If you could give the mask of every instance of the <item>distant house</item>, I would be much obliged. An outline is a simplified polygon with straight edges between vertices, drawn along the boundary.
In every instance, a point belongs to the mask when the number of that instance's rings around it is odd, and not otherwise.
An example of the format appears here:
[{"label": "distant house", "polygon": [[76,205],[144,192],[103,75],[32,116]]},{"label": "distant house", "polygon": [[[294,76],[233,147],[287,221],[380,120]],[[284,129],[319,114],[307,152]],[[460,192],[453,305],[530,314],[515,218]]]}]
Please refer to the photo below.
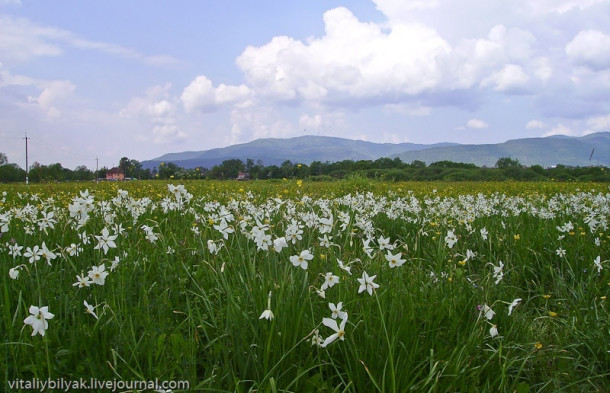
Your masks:
[{"label": "distant house", "polygon": [[238,176],[237,176],[236,180],[240,181],[243,180],[249,180],[250,178],[250,174],[247,172],[238,172]]},{"label": "distant house", "polygon": [[109,169],[106,174],[106,179],[109,180],[125,180],[124,174],[122,170],[118,167],[114,167],[114,168]]}]

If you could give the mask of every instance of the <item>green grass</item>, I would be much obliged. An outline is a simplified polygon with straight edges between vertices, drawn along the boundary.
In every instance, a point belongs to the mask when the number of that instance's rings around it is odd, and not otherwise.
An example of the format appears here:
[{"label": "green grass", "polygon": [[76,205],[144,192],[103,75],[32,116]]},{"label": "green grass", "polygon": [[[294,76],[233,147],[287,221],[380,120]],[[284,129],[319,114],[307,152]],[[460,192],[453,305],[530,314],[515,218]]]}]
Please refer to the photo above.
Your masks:
[{"label": "green grass", "polygon": [[[190,391],[396,392],[497,391],[508,392],[604,392],[610,384],[610,315],[606,298],[610,285],[607,223],[610,214],[609,187],[597,184],[523,183],[370,183],[357,180],[328,183],[286,182],[191,182],[184,185],[193,198],[175,210],[163,211],[169,199],[167,183],[151,182],[25,186],[1,186],[0,217],[11,217],[0,239],[0,346],[3,387],[15,379],[182,380],[190,381]],[[303,227],[302,239],[281,250],[259,250],[250,233],[258,221],[272,240],[284,235],[293,219]],[[349,316],[343,337],[324,348],[311,344],[316,331],[325,339],[334,332],[321,322],[331,315],[328,303],[342,303]],[[54,315],[44,336],[31,336],[32,328],[23,322],[31,305],[48,307]],[[95,200],[87,221],[78,229],[67,208],[83,189],[89,189]],[[23,256],[9,256],[9,245],[41,246],[43,241],[58,257],[47,264],[44,258],[32,264]],[[102,285],[76,288],[76,277],[103,263],[108,271],[116,256],[121,260]],[[322,247],[320,228],[307,226],[308,213],[333,218],[331,247]],[[391,269],[375,239],[388,236],[406,263]],[[107,253],[94,248],[104,227],[114,234],[119,223],[123,230]],[[308,248],[314,256],[306,270],[293,266],[289,258]],[[234,216],[226,241],[216,228],[223,208]],[[358,291],[364,270],[381,286],[371,294]],[[325,291],[325,299],[318,294],[327,271],[339,276],[339,283]],[[42,211],[55,212],[55,228],[39,229]],[[488,322],[479,309],[486,303],[497,313]],[[492,268],[503,261],[503,279],[496,284]],[[159,238],[153,243],[147,240],[142,225],[150,226]],[[73,243],[82,245],[81,254],[70,256],[64,249]],[[270,291],[273,320],[259,318],[267,306]],[[225,243],[217,254],[209,252],[207,240]],[[368,234],[373,237],[370,258],[361,247]],[[444,238],[451,229],[458,242],[450,249]],[[95,306],[99,320],[85,312],[84,301]],[[337,259],[351,264],[351,275],[338,267]],[[570,221],[575,229],[565,234],[556,229]],[[9,278],[9,269],[22,266],[17,280]],[[516,298],[523,299],[508,316],[508,305]],[[593,262],[598,255],[604,270],[598,273]],[[341,229],[340,211],[351,218]],[[119,188],[129,191],[129,197],[117,198]],[[490,336],[491,325],[497,326],[499,336]],[[85,231],[90,244],[84,244],[79,235]],[[476,256],[465,261],[468,249]],[[559,248],[566,250],[566,256],[556,255]],[[486,228],[487,240],[479,232]]]}]

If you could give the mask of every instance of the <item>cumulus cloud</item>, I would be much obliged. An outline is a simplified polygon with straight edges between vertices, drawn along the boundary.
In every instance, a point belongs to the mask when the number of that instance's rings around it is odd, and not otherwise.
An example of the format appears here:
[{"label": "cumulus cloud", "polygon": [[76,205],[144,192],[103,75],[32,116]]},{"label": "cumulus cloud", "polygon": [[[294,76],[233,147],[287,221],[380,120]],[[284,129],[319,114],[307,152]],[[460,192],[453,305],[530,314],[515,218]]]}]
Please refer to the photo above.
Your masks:
[{"label": "cumulus cloud", "polygon": [[472,119],[467,122],[467,127],[471,129],[484,129],[489,127],[489,125],[485,122],[483,120],[477,119]]},{"label": "cumulus cloud", "polygon": [[183,91],[181,98],[184,107],[187,112],[192,112],[197,110],[205,112],[210,112],[215,110],[222,106],[231,105],[246,104],[252,96],[251,90],[245,85],[236,86],[221,84],[217,87],[214,87],[211,81],[205,76],[199,76],[189,84]]},{"label": "cumulus cloud", "polygon": [[525,126],[526,129],[540,129],[545,127],[545,125],[542,121],[538,120],[530,120]]},{"label": "cumulus cloud", "polygon": [[591,132],[610,131],[610,114],[602,116],[600,116],[591,118],[587,120],[587,125],[591,128]]},{"label": "cumulus cloud", "polygon": [[586,66],[594,70],[601,70],[610,68],[610,35],[608,35],[596,30],[587,30],[579,32],[566,46],[565,50],[567,54],[576,64]]},{"label": "cumulus cloud", "polygon": [[529,78],[520,66],[512,64],[504,66],[501,70],[491,73],[493,74],[481,82],[481,86],[493,86],[493,89],[500,92],[510,92],[514,93],[521,92],[526,92],[528,89],[528,84]]},{"label": "cumulus cloud", "polygon": [[376,8],[388,18],[390,22],[399,22],[410,18],[411,12],[415,10],[430,9],[438,7],[440,3],[438,0],[373,0],[376,5]]},{"label": "cumulus cloud", "polygon": [[251,107],[242,109],[236,108],[231,111],[231,132],[225,136],[225,144],[233,144],[248,140],[263,138],[284,138],[298,135],[299,130],[289,121],[284,118],[276,109],[269,107]]},{"label": "cumulus cloud", "polygon": [[119,116],[123,118],[134,119],[143,124],[151,130],[150,136],[144,135],[138,135],[139,140],[146,141],[150,140],[156,144],[165,144],[174,142],[184,139],[188,136],[178,125],[175,100],[171,96],[170,92],[171,88],[170,84],[154,86],[146,90],[144,95],[132,98],[128,104],[119,112]]},{"label": "cumulus cloud", "polygon": [[[386,25],[360,21],[349,9],[341,7],[324,12],[325,35],[302,41],[286,36],[278,36],[262,46],[248,46],[235,62],[245,75],[246,81],[259,98],[290,104],[314,102],[335,106],[399,105],[405,103],[417,103],[424,107],[450,104],[441,97],[450,98],[454,93],[480,87],[505,94],[522,94],[534,90],[537,85],[549,79],[554,72],[549,57],[536,56],[537,40],[531,32],[518,28],[508,28],[503,25],[495,25],[484,39],[459,39],[453,47],[433,28],[425,24],[400,20]],[[386,15],[392,15],[418,8],[430,2],[401,2],[388,0],[375,2]]]},{"label": "cumulus cloud", "polygon": [[282,102],[317,100],[328,103],[341,103],[373,100],[395,101],[404,96],[416,95],[437,86],[443,79],[441,59],[449,54],[451,48],[434,30],[421,24],[401,25],[394,26],[388,33],[377,24],[360,22],[347,8],[335,8],[324,13],[325,35],[320,38],[312,38],[305,43],[286,36],[275,37],[268,43],[259,47],[250,46],[237,58],[237,64],[244,73],[248,82],[262,97]]},{"label": "cumulus cloud", "polygon": [[574,136],[578,136],[578,133],[568,126],[567,126],[563,124],[558,124],[557,126],[550,130],[544,133],[542,136],[545,137],[556,135]]}]

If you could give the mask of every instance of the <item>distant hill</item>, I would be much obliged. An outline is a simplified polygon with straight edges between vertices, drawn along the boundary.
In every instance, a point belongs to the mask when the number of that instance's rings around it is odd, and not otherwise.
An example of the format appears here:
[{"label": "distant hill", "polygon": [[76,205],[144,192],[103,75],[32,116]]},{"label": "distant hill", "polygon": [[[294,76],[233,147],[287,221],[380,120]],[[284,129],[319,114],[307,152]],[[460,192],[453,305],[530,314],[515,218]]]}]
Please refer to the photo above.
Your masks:
[{"label": "distant hill", "polygon": [[[512,140],[497,144],[473,145],[459,145],[439,147],[416,151],[405,152],[389,156],[398,157],[404,162],[410,162],[418,160],[428,163],[445,160],[459,162],[473,163],[479,166],[493,167],[498,159],[504,157],[518,159],[520,163],[527,166],[538,165],[549,167],[560,164],[570,166],[580,166],[599,165],[610,166],[610,132],[600,132],[581,137],[553,136],[542,138],[529,138]],[[595,149],[592,158],[591,152]]]},{"label": "distant hill", "polygon": [[[255,161],[261,160],[265,166],[278,165],[287,160],[308,165],[313,161],[332,162],[347,160],[375,160],[382,157],[398,158],[407,163],[418,160],[428,163],[446,160],[456,162],[473,163],[479,166],[494,166],[498,158],[507,157],[517,159],[526,166],[537,165],[548,167],[559,164],[571,166],[610,165],[610,132],[602,132],[580,137],[554,136],[543,138],[531,138],[511,140],[500,144],[466,145],[443,143],[426,145],[409,143],[394,144],[386,143],[377,143],[333,137],[317,136],[306,136],[284,139],[260,139],[247,143],[203,151],[192,151],[177,153],[170,153],[151,160],[141,162],[144,168],[159,167],[160,163],[172,162],[181,167],[188,168],[203,167],[210,168],[229,159],[239,159],[245,162],[249,158]],[[592,160],[588,159],[595,148]]]},{"label": "distant hill", "polygon": [[161,162],[172,162],[181,167],[187,168],[204,167],[210,168],[215,165],[221,164],[223,160],[234,159],[240,159],[245,162],[249,158],[255,161],[260,160],[266,165],[279,165],[287,160],[297,163],[309,164],[314,161],[331,162],[346,160],[372,160],[409,151],[453,145],[449,143],[442,143],[430,145],[407,143],[396,144],[384,143],[377,143],[333,137],[319,136],[302,136],[285,139],[270,138],[266,139],[259,139],[251,142],[203,151],[190,151],[178,153],[170,153],[151,160],[142,162],[144,169],[158,167]]}]

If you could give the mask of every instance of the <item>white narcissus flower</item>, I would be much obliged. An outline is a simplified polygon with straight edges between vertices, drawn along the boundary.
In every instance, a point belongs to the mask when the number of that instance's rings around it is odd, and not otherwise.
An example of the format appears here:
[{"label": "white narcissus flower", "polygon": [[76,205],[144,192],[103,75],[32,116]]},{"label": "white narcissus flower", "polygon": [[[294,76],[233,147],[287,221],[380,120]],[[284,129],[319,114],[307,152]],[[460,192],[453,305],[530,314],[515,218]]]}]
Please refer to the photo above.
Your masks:
[{"label": "white narcissus flower", "polygon": [[369,244],[371,240],[370,238],[366,238],[368,239],[363,239],[363,245],[362,249],[367,255],[370,259],[372,256],[372,254],[373,250]]},{"label": "white narcissus flower", "polygon": [[260,315],[259,319],[262,319],[273,320],[274,316],[274,315],[270,308],[271,308],[271,302],[272,292],[270,291],[268,295],[268,298],[267,309],[263,311],[264,312]]},{"label": "white narcissus flower", "polygon": [[344,265],[344,264],[341,260],[337,259],[337,262],[339,266],[342,270],[344,270],[349,274],[351,275],[351,268],[348,263],[348,265]]},{"label": "white narcissus flower", "polygon": [[560,247],[561,248],[556,249],[556,252],[557,256],[561,257],[565,257],[566,253],[566,250],[565,250]]},{"label": "white narcissus flower", "polygon": [[489,330],[490,336],[493,338],[497,336],[498,336],[498,332],[497,327],[496,325],[492,325],[492,326]]},{"label": "white narcissus flower", "polygon": [[490,307],[485,304],[484,303],[481,310],[485,317],[486,318],[489,320],[490,320],[494,317],[495,313]]},{"label": "white narcissus flower", "polygon": [[96,235],[94,236],[98,240],[98,244],[93,249],[103,249],[105,255],[110,248],[116,248],[116,245],[114,241],[117,237],[117,235],[110,235],[108,228],[104,227],[100,236]]},{"label": "white narcissus flower", "polygon": [[49,266],[51,266],[51,262],[50,261],[56,258],[56,254],[49,250],[46,245],[44,241],[42,244],[41,250],[41,257],[46,259],[47,262]]},{"label": "white narcissus flower", "polygon": [[348,319],[342,319],[339,326],[334,319],[328,318],[323,318],[323,324],[336,332],[330,336],[326,338],[321,346],[325,347],[337,339],[344,340],[345,332],[345,325]]},{"label": "white narcissus flower", "polygon": [[213,228],[220,232],[225,240],[228,240],[228,236],[230,233],[234,233],[234,229],[230,226],[229,226],[224,218],[221,221],[219,225],[214,225]]},{"label": "white narcissus flower", "polygon": [[310,261],[314,257],[308,249],[307,250],[303,250],[299,255],[295,255],[290,257],[290,261],[295,267],[299,265],[302,269],[306,270],[308,266],[308,261]]},{"label": "white narcissus flower", "polygon": [[94,311],[94,307],[93,306],[88,304],[86,300],[84,300],[84,304],[87,313],[92,315],[93,316],[97,319],[98,319],[98,317]]},{"label": "white narcissus flower", "polygon": [[209,239],[207,242],[207,246],[210,253],[213,254],[217,254],[219,249],[219,248],[215,242],[213,240]]},{"label": "white narcissus flower", "polygon": [[9,271],[9,277],[14,280],[18,279],[18,278],[20,271],[19,267],[15,267],[17,268],[11,268]]},{"label": "white narcissus flower", "polygon": [[260,315],[259,319],[263,319],[272,320],[274,317],[274,315],[272,311],[268,309],[267,309]]},{"label": "white narcissus flower", "polygon": [[9,251],[9,255],[10,255],[14,258],[15,258],[22,255],[21,251],[23,248],[23,246],[20,246],[16,243],[12,245],[7,243]]},{"label": "white narcissus flower", "polygon": [[494,284],[497,285],[503,278],[504,272],[503,274],[503,269],[504,265],[502,261],[499,261],[499,265],[497,266],[492,265],[494,271],[493,276],[494,280],[495,278],[496,280]]},{"label": "white narcissus flower", "polygon": [[343,305],[342,302],[338,302],[336,306],[334,303],[329,303],[329,307],[331,311],[331,315],[332,319],[336,319],[339,318],[343,320],[343,319],[347,319],[347,312],[341,310]]},{"label": "white narcissus flower", "polygon": [[385,249],[389,250],[393,250],[394,248],[394,246],[390,244],[390,238],[385,238],[382,236],[380,236],[377,240],[380,250],[382,251]]},{"label": "white narcissus flower", "polygon": [[395,255],[394,255],[389,251],[387,251],[387,253],[385,257],[389,264],[389,267],[392,268],[401,266],[405,263],[405,259],[401,259],[402,253],[400,253],[400,252]]},{"label": "white narcissus flower", "polygon": [[598,273],[600,273],[601,272],[603,268],[601,264],[601,260],[600,256],[596,256],[598,257],[593,261],[595,266],[597,269]]},{"label": "white narcissus flower", "polygon": [[100,285],[104,285],[105,281],[105,279],[109,273],[105,271],[105,265],[103,264],[99,266],[93,266],[91,270],[88,272],[88,276],[91,278],[93,283]]},{"label": "white narcissus flower", "polygon": [[311,340],[311,344],[315,346],[321,347],[323,343],[323,341],[319,334],[319,332],[317,328],[315,331],[314,329],[313,335]]},{"label": "white narcissus flower", "polygon": [[513,302],[509,305],[508,309],[508,313],[509,317],[511,315],[514,308],[515,307],[523,300],[521,298],[517,298],[512,301]]},{"label": "white narcissus flower", "polygon": [[77,275],[77,282],[74,283],[73,286],[78,286],[79,288],[86,287],[90,286],[93,282],[89,277],[84,275],[85,274],[80,274],[82,275]]},{"label": "white narcissus flower", "polygon": [[324,291],[328,288],[332,287],[333,286],[337,283],[339,282],[339,277],[335,275],[331,272],[328,272],[324,277],[324,282],[321,287],[321,290]]},{"label": "white narcissus flower", "polygon": [[284,248],[288,247],[288,245],[285,237],[279,237],[281,238],[276,238],[273,242],[273,244],[275,251],[279,253]]},{"label": "white narcissus flower", "polygon": [[364,271],[362,275],[362,277],[357,279],[360,284],[360,286],[358,292],[359,293],[363,292],[365,290],[370,294],[368,295],[372,295],[373,290],[379,287],[379,285],[373,282],[376,277],[376,275],[370,276]]},{"label": "white narcissus flower", "polygon": [[42,253],[39,246],[37,245],[32,248],[28,247],[27,246],[26,250],[23,255],[26,259],[27,257],[30,264],[40,260]]},{"label": "white narcissus flower", "polygon": [[446,235],[445,240],[446,243],[449,248],[453,248],[453,247],[458,240],[456,236],[452,230],[449,230]]},{"label": "white narcissus flower", "polygon": [[24,324],[31,325],[33,329],[32,336],[39,334],[44,337],[47,328],[48,330],[48,323],[46,320],[54,318],[54,314],[48,312],[48,306],[40,307],[40,308],[32,305],[29,309],[31,315],[24,319]]}]

